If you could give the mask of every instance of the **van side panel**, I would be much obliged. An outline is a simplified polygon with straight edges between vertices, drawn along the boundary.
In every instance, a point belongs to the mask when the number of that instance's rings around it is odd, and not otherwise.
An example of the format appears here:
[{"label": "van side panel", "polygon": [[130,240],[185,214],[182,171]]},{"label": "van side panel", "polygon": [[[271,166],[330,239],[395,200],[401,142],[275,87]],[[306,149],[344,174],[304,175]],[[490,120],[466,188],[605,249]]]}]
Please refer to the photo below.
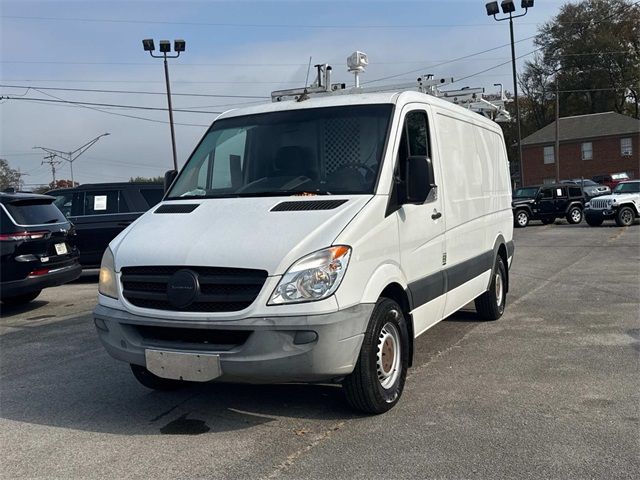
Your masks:
[{"label": "van side panel", "polygon": [[508,167],[504,155],[496,156],[502,137],[495,129],[485,126],[484,119],[475,120],[459,114],[459,112],[438,108],[436,118],[438,145],[444,181],[443,195],[446,227],[446,246],[447,262],[445,268],[447,283],[447,294],[444,316],[448,316],[487,290],[493,264],[493,242],[505,227],[504,218],[511,213],[509,198]]}]

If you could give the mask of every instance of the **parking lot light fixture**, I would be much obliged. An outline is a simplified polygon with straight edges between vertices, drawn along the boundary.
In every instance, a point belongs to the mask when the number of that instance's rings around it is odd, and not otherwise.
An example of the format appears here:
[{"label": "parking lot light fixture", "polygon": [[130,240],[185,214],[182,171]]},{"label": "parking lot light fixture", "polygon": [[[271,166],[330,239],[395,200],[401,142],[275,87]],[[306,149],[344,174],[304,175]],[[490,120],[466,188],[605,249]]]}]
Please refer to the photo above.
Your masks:
[{"label": "parking lot light fixture", "polygon": [[498,19],[498,5],[497,1],[486,3],[485,8],[488,16],[493,16],[496,21],[500,21],[509,20],[511,53],[512,61],[512,70],[514,98],[516,113],[517,134],[518,142],[518,164],[520,185],[524,185],[524,180],[522,159],[521,130],[521,122],[519,109],[516,68],[515,47],[513,27],[513,19],[524,16],[527,14],[529,8],[533,7],[535,0],[522,0],[521,7],[526,11],[518,15],[514,15],[515,7],[513,0],[503,0],[500,6],[504,14],[509,15]]},{"label": "parking lot light fixture", "polygon": [[497,0],[486,4],[486,8],[487,14],[488,16],[492,16],[497,14],[500,12]]},{"label": "parking lot light fixture", "polygon": [[162,55],[155,55],[154,53],[155,47],[153,39],[145,39],[142,41],[144,51],[148,51],[151,56],[155,58],[163,58],[166,84],[169,118],[172,146],[173,162],[174,170],[178,170],[174,123],[173,118],[171,94],[167,58],[178,58],[181,52],[185,52],[186,43],[183,39],[178,39],[174,41],[174,47],[175,55],[168,55],[171,51],[171,42],[168,40],[159,40],[159,50]]}]

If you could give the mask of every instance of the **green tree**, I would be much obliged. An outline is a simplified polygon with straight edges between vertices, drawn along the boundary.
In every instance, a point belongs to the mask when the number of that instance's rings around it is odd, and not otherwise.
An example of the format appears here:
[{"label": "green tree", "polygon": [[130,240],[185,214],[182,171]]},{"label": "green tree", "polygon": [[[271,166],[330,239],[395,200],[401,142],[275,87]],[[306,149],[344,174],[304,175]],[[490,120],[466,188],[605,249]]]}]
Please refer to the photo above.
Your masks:
[{"label": "green tree", "polygon": [[525,122],[528,128],[539,129],[552,121],[555,115],[553,97],[558,83],[561,116],[596,113],[612,110],[638,117],[638,98],[640,79],[640,4],[627,0],[586,0],[566,4],[560,8],[558,15],[541,27],[534,43],[542,49],[534,60],[526,63],[519,83],[529,103],[524,109]]},{"label": "green tree", "polygon": [[129,181],[133,183],[144,183],[163,184],[164,180],[164,176],[150,177],[143,177],[140,176],[136,177],[131,177]]},{"label": "green tree", "polygon": [[20,189],[20,175],[18,171],[10,167],[7,160],[3,159],[0,159],[0,190],[3,190],[7,188],[11,188]]}]

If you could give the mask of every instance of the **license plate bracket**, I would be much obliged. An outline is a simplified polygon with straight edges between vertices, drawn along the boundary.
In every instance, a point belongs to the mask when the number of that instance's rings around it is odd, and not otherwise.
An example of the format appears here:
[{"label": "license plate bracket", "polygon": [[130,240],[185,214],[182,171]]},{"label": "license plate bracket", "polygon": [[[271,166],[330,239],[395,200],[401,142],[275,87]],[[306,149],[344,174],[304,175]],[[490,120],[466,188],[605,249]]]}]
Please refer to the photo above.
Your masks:
[{"label": "license plate bracket", "polygon": [[146,368],[152,373],[163,378],[199,382],[206,382],[214,379],[222,375],[219,355],[215,354],[187,352],[181,352],[146,349],[145,352]]}]

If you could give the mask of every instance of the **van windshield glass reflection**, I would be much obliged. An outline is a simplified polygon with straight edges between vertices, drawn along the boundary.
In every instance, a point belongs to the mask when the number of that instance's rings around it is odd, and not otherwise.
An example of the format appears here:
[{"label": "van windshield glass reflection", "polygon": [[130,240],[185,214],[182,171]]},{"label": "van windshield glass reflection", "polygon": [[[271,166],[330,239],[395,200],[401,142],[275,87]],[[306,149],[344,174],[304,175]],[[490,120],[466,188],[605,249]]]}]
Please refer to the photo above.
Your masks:
[{"label": "van windshield glass reflection", "polygon": [[190,158],[168,194],[167,199],[286,195],[299,194],[370,194],[374,192],[384,148],[392,109],[390,104],[347,106],[294,110],[235,117],[215,122]]}]

